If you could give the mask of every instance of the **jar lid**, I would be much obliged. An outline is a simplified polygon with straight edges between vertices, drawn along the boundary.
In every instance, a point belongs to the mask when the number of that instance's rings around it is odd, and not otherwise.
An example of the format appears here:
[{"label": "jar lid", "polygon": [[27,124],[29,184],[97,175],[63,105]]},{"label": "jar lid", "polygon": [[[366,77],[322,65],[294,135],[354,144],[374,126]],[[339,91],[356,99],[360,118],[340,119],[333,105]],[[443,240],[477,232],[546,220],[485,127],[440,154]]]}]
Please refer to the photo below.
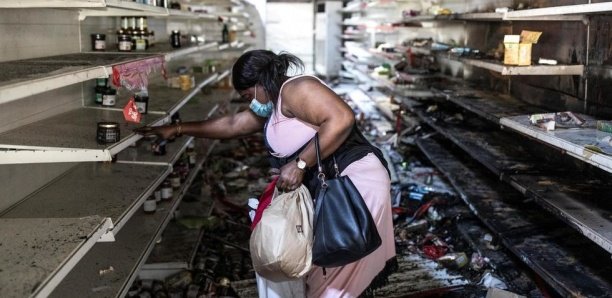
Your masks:
[{"label": "jar lid", "polygon": [[98,127],[103,128],[118,128],[119,126],[120,125],[116,122],[98,122]]},{"label": "jar lid", "polygon": [[96,34],[91,34],[91,36],[97,38],[104,39],[106,35],[104,34],[94,33]]}]

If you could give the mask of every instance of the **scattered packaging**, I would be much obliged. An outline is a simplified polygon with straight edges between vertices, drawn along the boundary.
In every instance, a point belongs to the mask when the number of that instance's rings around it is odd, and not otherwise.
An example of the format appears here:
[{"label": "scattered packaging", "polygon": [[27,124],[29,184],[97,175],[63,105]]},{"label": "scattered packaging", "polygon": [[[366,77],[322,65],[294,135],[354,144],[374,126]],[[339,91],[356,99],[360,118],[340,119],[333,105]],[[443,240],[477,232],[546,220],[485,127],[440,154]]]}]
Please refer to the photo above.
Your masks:
[{"label": "scattered packaging", "polygon": [[542,32],[528,31],[523,30],[520,35],[505,35],[504,40],[504,64],[509,65],[513,65],[526,66],[531,65],[531,56],[532,44],[537,44]]},{"label": "scattered packaging", "polygon": [[596,123],[596,128],[601,131],[605,132],[612,133],[612,121],[610,121],[598,120]]},{"label": "scattered packaging", "polygon": [[495,276],[489,271],[487,271],[483,276],[479,283],[481,285],[487,288],[495,288],[504,290],[508,288],[506,284],[501,280]]},{"label": "scattered packaging", "polygon": [[449,253],[445,255],[438,258],[437,261],[444,266],[448,268],[457,269],[459,269],[463,267],[469,263],[469,260],[467,256],[464,252],[461,252],[457,253]]}]

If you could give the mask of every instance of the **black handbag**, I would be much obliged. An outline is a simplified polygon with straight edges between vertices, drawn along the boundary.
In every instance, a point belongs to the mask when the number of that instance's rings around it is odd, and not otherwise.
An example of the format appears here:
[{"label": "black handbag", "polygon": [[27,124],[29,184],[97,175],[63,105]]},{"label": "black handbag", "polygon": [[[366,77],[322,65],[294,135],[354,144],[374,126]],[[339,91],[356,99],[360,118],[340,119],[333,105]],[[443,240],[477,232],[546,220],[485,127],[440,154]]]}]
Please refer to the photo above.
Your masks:
[{"label": "black handbag", "polygon": [[382,242],[371,214],[362,197],[348,176],[339,176],[338,167],[334,156],[333,158],[336,178],[326,180],[320,156],[318,133],[315,137],[315,144],[317,156],[318,178],[321,184],[315,202],[314,225],[314,237],[312,253],[312,259],[314,264],[321,267],[334,267],[343,266],[356,261],[366,256],[378,248]]}]

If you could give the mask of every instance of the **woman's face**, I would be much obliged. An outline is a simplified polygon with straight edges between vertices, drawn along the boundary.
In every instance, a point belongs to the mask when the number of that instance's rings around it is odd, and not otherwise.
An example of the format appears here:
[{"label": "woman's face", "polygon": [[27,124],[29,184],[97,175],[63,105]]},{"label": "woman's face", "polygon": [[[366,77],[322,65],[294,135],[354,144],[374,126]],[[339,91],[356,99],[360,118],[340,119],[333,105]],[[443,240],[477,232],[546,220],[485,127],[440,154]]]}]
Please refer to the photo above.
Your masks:
[{"label": "woman's face", "polygon": [[260,103],[265,104],[269,101],[266,94],[263,89],[260,85],[256,85],[254,86],[238,92],[240,96],[244,101],[251,102],[252,99],[256,98]]}]

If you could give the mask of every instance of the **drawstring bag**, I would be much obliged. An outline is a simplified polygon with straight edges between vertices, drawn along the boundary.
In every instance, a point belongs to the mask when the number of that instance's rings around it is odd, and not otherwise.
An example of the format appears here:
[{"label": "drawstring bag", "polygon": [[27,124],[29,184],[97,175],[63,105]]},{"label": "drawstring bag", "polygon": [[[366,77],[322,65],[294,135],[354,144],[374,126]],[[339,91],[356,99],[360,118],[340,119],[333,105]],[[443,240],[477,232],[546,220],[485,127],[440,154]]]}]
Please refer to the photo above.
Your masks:
[{"label": "drawstring bag", "polygon": [[312,227],[313,213],[313,204],[308,189],[303,185],[294,191],[282,193],[275,189],[271,203],[265,208],[250,237],[250,252],[255,271],[261,276],[271,281],[277,282],[301,278],[310,271],[312,264],[312,253],[313,231]]}]

